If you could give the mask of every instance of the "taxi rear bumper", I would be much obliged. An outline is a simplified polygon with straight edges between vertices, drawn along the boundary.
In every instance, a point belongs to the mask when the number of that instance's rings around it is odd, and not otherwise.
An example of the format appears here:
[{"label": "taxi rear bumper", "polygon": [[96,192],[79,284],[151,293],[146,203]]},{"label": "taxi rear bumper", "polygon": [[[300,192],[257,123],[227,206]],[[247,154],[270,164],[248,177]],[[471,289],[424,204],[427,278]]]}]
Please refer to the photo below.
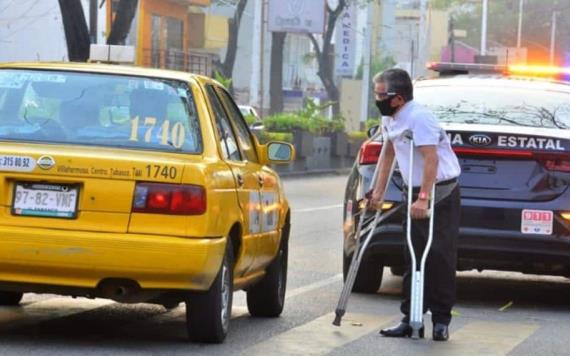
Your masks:
[{"label": "taxi rear bumper", "polygon": [[12,290],[17,286],[23,292],[33,291],[30,286],[48,286],[71,290],[68,294],[73,294],[73,290],[91,290],[95,291],[124,284],[146,290],[170,290],[203,291],[208,290],[219,270],[225,251],[225,238],[188,238],[152,235],[69,231],[48,229],[0,226],[0,290],[4,286]]}]

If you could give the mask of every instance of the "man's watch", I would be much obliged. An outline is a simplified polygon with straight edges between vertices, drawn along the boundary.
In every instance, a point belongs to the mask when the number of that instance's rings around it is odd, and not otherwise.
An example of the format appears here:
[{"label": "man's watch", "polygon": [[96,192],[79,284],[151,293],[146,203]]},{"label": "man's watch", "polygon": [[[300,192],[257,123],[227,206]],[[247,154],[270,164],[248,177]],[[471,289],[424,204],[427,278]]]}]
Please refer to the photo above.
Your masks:
[{"label": "man's watch", "polygon": [[424,192],[420,192],[418,196],[418,200],[429,200],[429,196],[428,193]]}]

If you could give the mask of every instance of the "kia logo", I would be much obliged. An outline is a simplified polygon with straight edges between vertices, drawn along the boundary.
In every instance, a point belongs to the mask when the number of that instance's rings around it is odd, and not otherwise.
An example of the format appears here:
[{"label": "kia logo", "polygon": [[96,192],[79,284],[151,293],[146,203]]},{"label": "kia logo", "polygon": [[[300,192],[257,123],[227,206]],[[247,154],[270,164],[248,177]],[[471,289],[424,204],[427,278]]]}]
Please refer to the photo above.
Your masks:
[{"label": "kia logo", "polygon": [[491,144],[492,139],[488,136],[483,134],[477,134],[469,137],[469,141],[472,145],[481,146],[486,146],[490,144]]}]

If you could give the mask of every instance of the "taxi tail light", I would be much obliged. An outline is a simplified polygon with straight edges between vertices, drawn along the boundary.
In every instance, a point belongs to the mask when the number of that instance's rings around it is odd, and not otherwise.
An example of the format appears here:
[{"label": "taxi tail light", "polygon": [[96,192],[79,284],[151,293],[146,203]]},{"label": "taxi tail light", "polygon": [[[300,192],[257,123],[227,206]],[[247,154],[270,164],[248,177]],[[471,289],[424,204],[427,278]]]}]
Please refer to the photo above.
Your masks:
[{"label": "taxi tail light", "polygon": [[526,159],[534,159],[541,163],[547,170],[552,171],[570,172],[570,155],[555,153],[544,153],[528,151],[521,151],[502,149],[467,148],[465,147],[455,147],[454,150],[457,155],[462,156],[473,156],[494,157],[503,158]]},{"label": "taxi tail light", "polygon": [[200,215],[205,213],[206,209],[206,193],[204,187],[195,185],[182,185],[154,183],[137,183],[135,190],[135,194],[132,211],[139,213],[147,213],[177,215]]},{"label": "taxi tail light", "polygon": [[359,164],[364,165],[377,163],[382,147],[382,143],[373,141],[367,141],[361,146]]}]

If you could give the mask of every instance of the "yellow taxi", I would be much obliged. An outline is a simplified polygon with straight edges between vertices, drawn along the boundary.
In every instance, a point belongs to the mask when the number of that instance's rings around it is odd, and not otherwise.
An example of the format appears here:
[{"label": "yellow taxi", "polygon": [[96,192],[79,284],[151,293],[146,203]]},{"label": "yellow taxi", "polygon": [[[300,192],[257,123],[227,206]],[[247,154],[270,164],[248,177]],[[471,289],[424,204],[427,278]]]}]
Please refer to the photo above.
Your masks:
[{"label": "yellow taxi", "polygon": [[290,211],[279,177],[268,165],[290,162],[296,153],[290,144],[274,142],[263,145],[252,135],[231,96],[220,84],[208,78],[188,73],[99,64],[19,64],[0,64],[0,305],[18,305],[25,292],[108,298],[124,303],[145,302],[161,304],[168,308],[186,302],[186,323],[190,340],[222,343],[228,331],[233,291],[246,289],[249,312],[253,316],[276,317],[283,311],[286,282]]}]

